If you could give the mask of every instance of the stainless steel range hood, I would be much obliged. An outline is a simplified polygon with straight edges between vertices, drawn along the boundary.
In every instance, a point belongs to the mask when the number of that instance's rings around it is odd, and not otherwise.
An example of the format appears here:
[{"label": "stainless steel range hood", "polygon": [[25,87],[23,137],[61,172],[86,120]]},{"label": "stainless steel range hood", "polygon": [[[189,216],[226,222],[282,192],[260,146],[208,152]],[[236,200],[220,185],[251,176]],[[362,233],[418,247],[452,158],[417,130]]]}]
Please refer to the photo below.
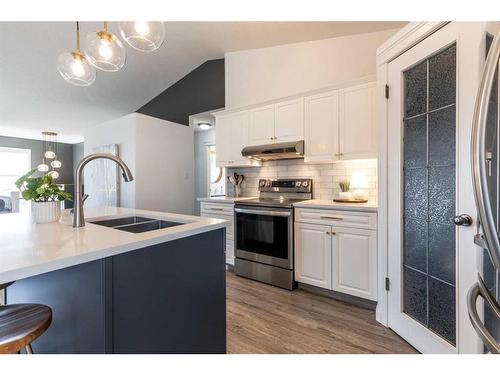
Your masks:
[{"label": "stainless steel range hood", "polygon": [[302,158],[304,157],[304,142],[302,139],[301,141],[291,142],[287,142],[271,144],[252,146],[245,147],[242,151],[242,155],[249,158],[265,161],[270,160],[278,160]]}]

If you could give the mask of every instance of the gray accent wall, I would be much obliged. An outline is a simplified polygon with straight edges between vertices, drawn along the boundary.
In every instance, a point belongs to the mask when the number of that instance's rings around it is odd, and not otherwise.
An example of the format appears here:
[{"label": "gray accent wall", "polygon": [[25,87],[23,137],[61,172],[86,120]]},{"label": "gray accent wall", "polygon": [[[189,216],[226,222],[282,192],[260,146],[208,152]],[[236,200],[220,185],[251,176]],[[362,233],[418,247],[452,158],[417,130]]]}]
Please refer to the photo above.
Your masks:
[{"label": "gray accent wall", "polygon": [[[1,136],[0,137],[0,147],[4,147],[30,149],[31,151],[31,165],[33,169],[41,162],[43,145],[42,141],[29,139]],[[57,183],[66,184],[73,184],[73,144],[58,143],[58,159],[62,162],[62,166],[59,171],[60,175]]]},{"label": "gray accent wall", "polygon": [[84,157],[84,144],[82,141],[81,143],[73,144],[73,169],[75,169],[80,160]]},{"label": "gray accent wall", "polygon": [[216,60],[209,60],[202,64],[140,108],[135,112],[189,126],[189,115],[225,107],[225,78],[224,59],[218,59]]}]

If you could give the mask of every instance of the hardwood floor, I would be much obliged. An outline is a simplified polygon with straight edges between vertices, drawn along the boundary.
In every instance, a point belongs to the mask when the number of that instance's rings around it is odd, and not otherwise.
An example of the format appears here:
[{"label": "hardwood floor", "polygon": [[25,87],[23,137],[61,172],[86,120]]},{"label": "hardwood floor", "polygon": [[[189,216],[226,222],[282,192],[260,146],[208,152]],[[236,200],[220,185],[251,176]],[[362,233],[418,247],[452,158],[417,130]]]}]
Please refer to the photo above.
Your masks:
[{"label": "hardwood floor", "polygon": [[416,350],[393,332],[376,322],[374,311],[369,310],[300,290],[289,291],[235,276],[232,272],[227,272],[227,315],[228,353],[234,354],[239,353],[275,354],[280,353],[340,353],[344,354],[357,353],[416,353]]}]

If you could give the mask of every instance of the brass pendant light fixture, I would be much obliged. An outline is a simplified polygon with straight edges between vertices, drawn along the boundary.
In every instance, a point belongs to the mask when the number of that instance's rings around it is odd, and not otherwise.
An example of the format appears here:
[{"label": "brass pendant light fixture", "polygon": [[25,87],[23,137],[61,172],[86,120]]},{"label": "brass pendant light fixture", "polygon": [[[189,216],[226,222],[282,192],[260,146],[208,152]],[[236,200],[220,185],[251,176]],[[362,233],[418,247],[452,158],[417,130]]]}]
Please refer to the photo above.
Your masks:
[{"label": "brass pendant light fixture", "polygon": [[119,27],[120,33],[123,39],[134,49],[144,52],[151,52],[159,48],[163,43],[165,36],[165,28],[163,22],[152,22],[137,21],[133,22],[120,22]]},{"label": "brass pendant light fixture", "polygon": [[90,65],[85,57],[80,50],[80,42],[79,23],[77,20],[76,25],[76,50],[69,52],[65,52],[59,55],[57,64],[57,68],[61,76],[69,83],[79,86],[89,86],[95,81],[96,75],[96,71],[94,67]]},{"label": "brass pendant light fixture", "polygon": [[[96,69],[108,72],[117,72],[124,66],[126,58],[126,50],[121,40],[115,35],[108,30],[108,22],[105,21],[101,30],[90,33],[86,36],[82,54],[80,50],[80,41],[79,22],[76,22],[77,49],[75,51],[62,53],[58,59],[57,67],[60,74],[67,82],[79,86],[89,86],[96,80]],[[147,22],[137,21],[135,22],[123,22],[119,23],[119,28],[121,36],[132,48],[144,52],[149,52],[159,49],[165,38],[165,28],[163,22]]]},{"label": "brass pendant light fixture", "polygon": [[103,29],[99,31],[90,33],[86,37],[84,49],[85,54],[88,60],[95,68],[109,72],[115,72],[119,70],[124,66],[126,57],[126,51],[122,42],[113,34],[108,31],[108,23],[104,21]]}]

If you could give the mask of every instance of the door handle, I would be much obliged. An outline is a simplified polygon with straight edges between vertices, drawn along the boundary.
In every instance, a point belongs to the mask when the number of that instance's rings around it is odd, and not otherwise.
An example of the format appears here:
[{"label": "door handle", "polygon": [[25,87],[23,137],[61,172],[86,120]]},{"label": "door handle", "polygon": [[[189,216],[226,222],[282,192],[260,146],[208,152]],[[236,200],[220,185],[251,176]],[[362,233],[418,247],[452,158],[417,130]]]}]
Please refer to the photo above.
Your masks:
[{"label": "door handle", "polygon": [[468,226],[472,225],[473,221],[473,220],[470,215],[465,214],[461,214],[454,217],[453,221],[455,225],[460,226]]},{"label": "door handle", "polygon": [[478,274],[478,282],[472,286],[467,295],[467,304],[469,316],[473,327],[485,345],[492,354],[500,354],[500,345],[486,328],[482,321],[480,319],[477,309],[476,303],[479,296],[481,296],[493,311],[498,319],[500,319],[500,307],[485,285],[481,277]]}]

